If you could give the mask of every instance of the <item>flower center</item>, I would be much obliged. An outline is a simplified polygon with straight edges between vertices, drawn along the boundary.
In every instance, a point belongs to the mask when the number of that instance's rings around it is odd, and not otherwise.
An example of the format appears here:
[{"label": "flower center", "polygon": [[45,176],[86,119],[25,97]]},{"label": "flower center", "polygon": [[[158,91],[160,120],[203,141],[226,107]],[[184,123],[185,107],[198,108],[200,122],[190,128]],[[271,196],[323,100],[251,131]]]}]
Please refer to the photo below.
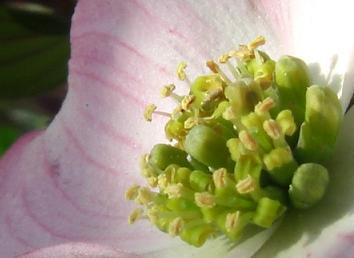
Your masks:
[{"label": "flower center", "polygon": [[195,246],[201,246],[210,237],[217,235],[225,235],[231,240],[237,240],[250,224],[265,228],[271,227],[278,218],[289,208],[309,208],[322,199],[329,182],[327,169],[321,163],[331,155],[339,129],[342,115],[341,106],[336,95],[326,86],[311,86],[306,64],[297,58],[286,55],[276,62],[257,48],[265,43],[265,39],[260,36],[248,44],[221,55],[218,60],[220,65],[211,59],[205,63],[212,73],[199,76],[192,83],[186,72],[187,64],[183,62],[177,66],[177,79],[186,82],[191,89],[185,97],[175,94],[175,84],[168,84],[161,89],[161,97],[171,97],[178,104],[172,113],[157,111],[157,107],[152,104],[147,106],[144,115],[147,121],[151,122],[153,115],[163,115],[169,117],[165,127],[165,136],[172,144],[157,144],[141,160],[141,169],[149,187],[134,185],[126,191],[126,198],[134,201],[142,207],[133,211],[129,218],[129,224],[146,217],[160,230],[172,236],[178,236],[184,241]]}]

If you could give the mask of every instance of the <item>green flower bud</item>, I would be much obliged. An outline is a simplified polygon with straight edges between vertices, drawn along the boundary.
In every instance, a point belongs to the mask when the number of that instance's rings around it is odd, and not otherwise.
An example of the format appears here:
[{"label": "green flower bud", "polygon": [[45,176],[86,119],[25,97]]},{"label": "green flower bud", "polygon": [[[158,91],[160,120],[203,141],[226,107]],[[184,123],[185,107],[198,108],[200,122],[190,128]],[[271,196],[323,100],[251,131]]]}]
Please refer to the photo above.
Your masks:
[{"label": "green flower bud", "polygon": [[307,90],[306,97],[306,106],[305,121],[301,126],[299,138],[296,151],[296,158],[302,162],[316,162],[320,163],[328,159],[334,151],[336,140],[340,127],[343,115],[341,105],[335,93],[328,87],[314,85]]},{"label": "green flower bud", "polygon": [[226,146],[226,141],[221,135],[217,134],[214,130],[207,126],[203,125],[197,125],[192,128],[189,132],[186,137],[185,144],[185,149],[187,153],[197,160],[208,166],[215,168],[224,167],[228,167],[230,161],[227,147]]},{"label": "green flower bud", "polygon": [[164,170],[168,165],[172,164],[176,164],[183,167],[190,167],[190,163],[189,165],[187,158],[187,153],[182,150],[181,150],[170,145],[164,144],[156,144],[152,149],[150,153],[149,159],[149,163],[153,166],[154,166],[162,170]]},{"label": "green flower bud", "polygon": [[275,78],[276,84],[278,88],[279,94],[279,100],[280,110],[287,109],[291,110],[295,119],[296,124],[299,125],[304,121],[305,101],[306,90],[309,85],[310,87],[310,80],[308,68],[306,64],[300,59],[290,56],[283,56],[276,62],[275,69]]},{"label": "green flower bud", "polygon": [[328,185],[329,181],[329,177],[328,172],[326,168],[318,164],[314,163],[308,163],[300,165],[296,171],[292,180],[292,182],[289,188],[289,193],[290,199],[294,207],[301,209],[305,209],[312,206],[322,199],[324,195]]}]

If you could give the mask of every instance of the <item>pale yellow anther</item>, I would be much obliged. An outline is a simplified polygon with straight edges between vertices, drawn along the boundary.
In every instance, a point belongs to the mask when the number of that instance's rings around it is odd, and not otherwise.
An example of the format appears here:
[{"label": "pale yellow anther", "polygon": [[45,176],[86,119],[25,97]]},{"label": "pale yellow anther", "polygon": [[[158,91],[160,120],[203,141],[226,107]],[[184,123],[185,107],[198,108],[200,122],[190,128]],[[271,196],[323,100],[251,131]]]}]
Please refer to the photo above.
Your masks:
[{"label": "pale yellow anther", "polygon": [[239,181],[236,185],[236,190],[241,194],[245,194],[250,193],[254,191],[255,191],[256,187],[256,181],[249,175],[247,175],[247,177]]},{"label": "pale yellow anther", "polygon": [[221,188],[225,187],[225,186],[227,182],[227,174],[228,174],[226,169],[225,168],[221,168],[216,170],[213,172],[213,180],[216,188]]},{"label": "pale yellow anther", "polygon": [[183,185],[181,183],[177,183],[179,184],[168,185],[165,190],[165,192],[168,196],[170,198],[178,198],[182,197]]},{"label": "pale yellow anther", "polygon": [[168,84],[170,85],[166,85],[161,88],[160,93],[162,97],[167,97],[171,96],[171,95],[175,89],[176,88],[174,84]]},{"label": "pale yellow anther", "polygon": [[178,78],[182,81],[186,80],[187,76],[186,77],[185,69],[187,68],[187,64],[185,62],[181,62],[177,67],[177,74]]},{"label": "pale yellow anther", "polygon": [[263,115],[270,111],[275,105],[275,103],[273,99],[269,97],[267,97],[267,98],[260,102],[255,106],[255,113],[259,115]]},{"label": "pale yellow anther", "polygon": [[195,198],[195,202],[198,207],[205,208],[213,208],[216,204],[215,198],[211,193],[207,192],[200,192],[202,193],[197,192],[194,196]]},{"label": "pale yellow anther", "polygon": [[247,149],[251,151],[256,151],[258,148],[257,142],[255,140],[252,136],[251,134],[244,130],[243,130],[239,132],[239,138],[241,142],[245,147]]},{"label": "pale yellow anther", "polygon": [[156,109],[157,107],[153,104],[148,104],[145,108],[144,113],[144,117],[146,121],[151,122],[152,120],[152,115]]},{"label": "pale yellow anther", "polygon": [[125,192],[125,196],[126,200],[134,200],[138,195],[138,191],[140,187],[140,186],[135,184],[128,188],[129,189]]},{"label": "pale yellow anther", "polygon": [[129,215],[128,219],[128,223],[131,224],[135,223],[136,221],[142,217],[144,210],[141,208],[136,208],[138,209],[133,210],[131,214]]},{"label": "pale yellow anther", "polygon": [[178,217],[176,218],[170,222],[168,230],[169,235],[173,237],[179,235],[183,228],[184,224],[184,222],[182,218],[180,217]]},{"label": "pale yellow anther", "polygon": [[265,38],[262,36],[257,36],[255,39],[250,42],[247,46],[249,50],[253,50],[260,46],[265,44],[266,42]]},{"label": "pale yellow anther", "polygon": [[240,217],[240,211],[237,211],[233,213],[228,213],[226,216],[225,224],[225,228],[227,232],[231,232],[232,230],[236,229],[239,223]]},{"label": "pale yellow anther", "polygon": [[237,50],[232,53],[233,55],[234,56],[241,59],[248,59],[252,57],[253,57],[253,51],[251,51],[248,47],[244,45],[240,45],[238,50]]},{"label": "pale yellow anther", "polygon": [[208,60],[206,63],[207,67],[214,73],[218,73],[219,68],[217,64],[212,60]]},{"label": "pale yellow anther", "polygon": [[152,177],[148,177],[147,180],[148,185],[153,188],[157,187],[158,183],[158,181],[157,177],[151,176]]},{"label": "pale yellow anther", "polygon": [[230,58],[230,55],[229,57],[228,53],[221,55],[218,60],[219,63],[223,63],[222,64],[227,62]]},{"label": "pale yellow anther", "polygon": [[195,96],[193,95],[189,95],[185,96],[182,100],[181,104],[181,108],[184,110],[188,110],[193,102],[194,102],[195,98]]},{"label": "pale yellow anther", "polygon": [[273,119],[269,119],[269,120],[264,121],[263,126],[263,128],[267,134],[269,136],[273,139],[275,140],[280,138],[282,135],[281,128],[278,123],[274,120]]},{"label": "pale yellow anther", "polygon": [[151,202],[153,199],[155,195],[149,188],[145,187],[141,187],[138,189],[138,193],[137,196],[135,200],[138,204],[145,205]]}]

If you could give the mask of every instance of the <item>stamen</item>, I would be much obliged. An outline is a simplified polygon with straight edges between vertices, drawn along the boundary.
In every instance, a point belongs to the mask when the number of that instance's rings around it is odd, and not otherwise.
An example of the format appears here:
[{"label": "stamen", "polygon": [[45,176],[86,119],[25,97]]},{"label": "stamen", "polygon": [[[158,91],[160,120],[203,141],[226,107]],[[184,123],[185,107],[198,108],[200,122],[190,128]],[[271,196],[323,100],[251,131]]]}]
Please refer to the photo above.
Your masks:
[{"label": "stamen", "polygon": [[185,81],[190,87],[191,83],[185,71],[187,67],[187,64],[185,62],[181,62],[177,67],[177,76],[181,81]]},{"label": "stamen", "polygon": [[140,187],[138,190],[138,194],[135,200],[138,204],[145,205],[149,203],[153,200],[155,194],[152,192],[151,192],[149,188],[145,187]]},{"label": "stamen", "polygon": [[226,53],[226,54],[221,55],[218,60],[218,62],[222,64],[227,63],[227,61],[232,57],[230,56]]},{"label": "stamen", "polygon": [[128,219],[128,223],[131,224],[135,223],[136,221],[142,217],[144,210],[142,208],[138,208],[134,210],[133,211],[129,216]]},{"label": "stamen", "polygon": [[152,120],[152,115],[156,109],[157,107],[153,104],[148,104],[145,108],[144,113],[144,117],[146,121],[151,122]]},{"label": "stamen", "polygon": [[152,114],[155,114],[167,117],[171,118],[170,117],[173,115],[167,112],[161,111],[156,111],[156,107],[157,108],[154,104],[148,104],[145,108],[144,113],[144,117],[146,121],[151,122],[152,120]]},{"label": "stamen", "polygon": [[256,105],[254,111],[255,109],[256,114],[261,115],[263,115],[270,111],[275,105],[275,103],[273,99],[269,97],[268,97],[261,102],[260,102]]},{"label": "stamen", "polygon": [[184,222],[182,218],[180,217],[176,217],[171,223],[170,221],[168,232],[172,237],[174,237],[180,234],[184,225]]},{"label": "stamen", "polygon": [[227,170],[225,168],[221,168],[216,170],[213,172],[213,180],[216,188],[221,188],[225,187],[227,180]]},{"label": "stamen", "polygon": [[243,130],[239,132],[239,138],[242,143],[245,147],[247,149],[251,151],[256,151],[258,147],[257,143],[253,137],[252,138],[251,134],[244,130]]},{"label": "stamen", "polygon": [[282,135],[281,131],[281,127],[279,125],[275,120],[271,119],[264,121],[263,126],[264,129],[268,136],[275,140],[279,139]]},{"label": "stamen", "polygon": [[242,60],[247,60],[253,57],[253,51],[252,51],[245,45],[240,45],[238,50],[234,50],[229,52],[229,55],[233,56]]},{"label": "stamen", "polygon": [[236,211],[235,213],[229,213],[226,215],[225,226],[227,232],[230,232],[238,226],[240,217],[240,211]]},{"label": "stamen", "polygon": [[229,85],[232,84],[232,83],[226,75],[220,68],[213,60],[210,60],[206,62],[207,67],[214,73],[219,74],[221,78],[225,81],[225,83]]},{"label": "stamen", "polygon": [[265,44],[266,42],[265,38],[262,36],[257,36],[255,39],[250,42],[247,46],[249,50],[253,50],[260,46]]},{"label": "stamen", "polygon": [[182,197],[183,185],[181,183],[177,183],[179,184],[168,185],[165,190],[165,192],[168,196],[170,198],[178,198]]},{"label": "stamen", "polygon": [[186,111],[189,110],[189,109],[191,105],[194,101],[195,100],[195,96],[193,95],[189,95],[185,96],[182,100],[181,104],[181,108]]},{"label": "stamen", "polygon": [[199,192],[195,193],[195,201],[197,206],[203,208],[213,208],[216,204],[215,197],[211,194],[207,192],[197,193]]},{"label": "stamen", "polygon": [[248,176],[244,179],[238,182],[236,186],[237,191],[241,194],[245,194],[250,193],[254,191],[255,191],[256,187],[256,183],[254,179],[249,175],[246,175]]},{"label": "stamen", "polygon": [[133,185],[129,188],[128,189],[125,193],[125,199],[128,200],[134,200],[138,195],[138,191],[140,188],[140,186],[135,184]]},{"label": "stamen", "polygon": [[235,68],[230,61],[227,61],[226,64],[230,72],[231,72],[235,79],[239,80],[241,78],[240,74]]},{"label": "stamen", "polygon": [[187,78],[185,71],[186,67],[187,69],[187,64],[185,62],[181,62],[177,67],[177,75],[180,80],[183,81]]}]

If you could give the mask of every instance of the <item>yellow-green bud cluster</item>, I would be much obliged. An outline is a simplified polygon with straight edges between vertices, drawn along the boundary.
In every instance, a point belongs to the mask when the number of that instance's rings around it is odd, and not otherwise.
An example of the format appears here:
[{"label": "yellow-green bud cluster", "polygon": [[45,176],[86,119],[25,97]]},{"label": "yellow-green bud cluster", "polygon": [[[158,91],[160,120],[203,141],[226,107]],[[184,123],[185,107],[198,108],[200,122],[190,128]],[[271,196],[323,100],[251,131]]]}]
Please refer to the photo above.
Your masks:
[{"label": "yellow-green bud cluster", "polygon": [[[166,123],[165,130],[166,138],[173,144],[156,144],[149,153],[143,157],[141,163],[142,174],[146,179],[149,187],[133,186],[126,192],[126,198],[144,206],[133,211],[129,219],[130,224],[141,218],[148,218],[153,225],[172,236],[178,236],[184,241],[195,246],[201,246],[208,238],[223,234],[231,240],[237,240],[250,224],[266,228],[271,227],[278,218],[290,207],[301,208],[309,208],[322,199],[329,181],[328,170],[320,164],[331,155],[339,129],[342,115],[341,107],[336,96],[327,86],[311,86],[306,64],[298,58],[285,56],[276,61],[256,48],[265,43],[264,37],[258,37],[247,45],[241,45],[239,49],[230,51],[219,58],[220,63],[227,66],[234,78],[229,78],[219,65],[210,60],[206,63],[213,74],[199,76],[191,84],[186,73],[187,64],[181,63],[176,70],[179,79],[190,83],[190,90],[186,96],[179,96],[174,93],[175,85],[170,83],[162,89],[161,94],[165,97],[172,97],[178,104]],[[150,105],[145,114],[149,121],[157,107]]]}]

